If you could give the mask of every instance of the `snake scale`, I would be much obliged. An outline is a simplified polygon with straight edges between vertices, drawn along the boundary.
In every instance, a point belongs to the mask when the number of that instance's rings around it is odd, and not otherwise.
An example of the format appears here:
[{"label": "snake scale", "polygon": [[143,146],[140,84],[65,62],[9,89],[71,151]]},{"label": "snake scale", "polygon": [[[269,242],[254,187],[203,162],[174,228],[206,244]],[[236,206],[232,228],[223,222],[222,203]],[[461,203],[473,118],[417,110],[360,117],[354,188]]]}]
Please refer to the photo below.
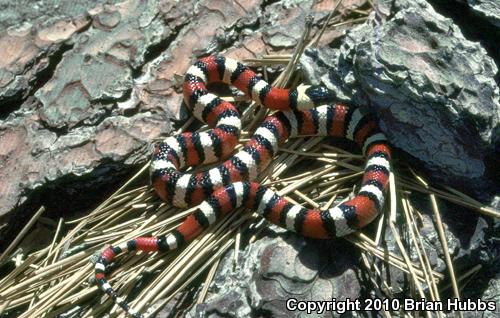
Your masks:
[{"label": "snake scale", "polygon": [[[106,268],[118,254],[135,250],[146,251],[169,251],[180,247],[193,239],[218,219],[242,206],[256,211],[270,222],[310,238],[326,239],[347,235],[371,222],[383,207],[390,171],[391,150],[373,115],[364,113],[358,108],[335,104],[333,93],[321,86],[300,86],[295,89],[284,89],[273,87],[243,64],[222,56],[210,56],[199,60],[188,69],[183,82],[184,101],[190,108],[196,118],[206,123],[211,129],[205,132],[188,132],[169,137],[155,145],[150,168],[152,185],[160,198],[180,208],[198,205],[196,211],[172,232],[158,237],[140,237],[118,245],[108,247],[100,254],[95,265],[95,279],[100,288],[131,316],[137,318],[142,316],[130,307],[125,300],[115,292],[105,278]],[[366,158],[366,162],[361,187],[355,197],[329,210],[309,209],[289,202],[283,197],[254,181],[257,177],[271,162],[279,147],[289,138],[301,135],[335,136],[349,139],[358,144]],[[241,130],[240,113],[234,105],[207,91],[206,84],[220,82],[235,86],[253,100],[267,108],[280,111],[265,118],[252,137],[240,151],[233,155]],[[181,172],[183,168],[222,161],[219,165],[208,170],[196,173]]]}]

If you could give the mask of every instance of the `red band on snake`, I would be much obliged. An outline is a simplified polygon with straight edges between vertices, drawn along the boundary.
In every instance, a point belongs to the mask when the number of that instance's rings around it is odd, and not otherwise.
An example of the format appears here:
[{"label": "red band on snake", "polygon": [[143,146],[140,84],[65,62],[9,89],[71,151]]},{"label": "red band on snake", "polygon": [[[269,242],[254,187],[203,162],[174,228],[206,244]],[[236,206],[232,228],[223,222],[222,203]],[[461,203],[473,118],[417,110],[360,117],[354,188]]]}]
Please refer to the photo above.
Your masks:
[{"label": "red band on snake", "polygon": [[[272,87],[246,66],[231,59],[220,56],[210,56],[198,61],[188,69],[183,86],[184,99],[196,118],[208,124],[211,130],[204,132],[185,133],[167,138],[155,146],[151,166],[151,181],[158,195],[164,200],[178,207],[199,205],[195,212],[170,234],[156,237],[140,237],[103,251],[95,264],[95,277],[100,288],[112,297],[113,301],[134,317],[141,317],[114,291],[105,278],[106,267],[117,254],[133,250],[150,251],[167,251],[175,249],[192,240],[206,228],[224,215],[244,206],[257,212],[273,223],[310,238],[326,239],[347,235],[368,224],[375,218],[383,206],[390,172],[391,151],[373,116],[358,109],[336,104],[325,105],[333,102],[333,93],[320,86],[300,86],[296,89],[283,89]],[[291,203],[273,191],[253,181],[269,164],[280,146],[289,138],[301,135],[336,136],[352,140],[360,146],[367,160],[360,190],[354,198],[328,210],[309,209]],[[208,92],[205,85],[212,82],[222,82],[233,85],[257,102],[268,108],[281,111],[266,118],[246,145],[238,152],[231,156],[240,134],[241,124],[239,111],[235,106]],[[184,167],[223,161],[221,164],[209,170],[193,174],[181,172]]]}]

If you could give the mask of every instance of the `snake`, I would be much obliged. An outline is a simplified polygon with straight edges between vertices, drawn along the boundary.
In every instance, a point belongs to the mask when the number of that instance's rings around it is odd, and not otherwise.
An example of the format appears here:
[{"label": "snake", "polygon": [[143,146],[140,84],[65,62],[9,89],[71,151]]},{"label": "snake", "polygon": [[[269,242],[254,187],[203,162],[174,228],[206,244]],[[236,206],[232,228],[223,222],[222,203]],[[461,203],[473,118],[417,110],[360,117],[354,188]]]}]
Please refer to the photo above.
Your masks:
[{"label": "snake", "polygon": [[[373,113],[335,102],[334,92],[320,85],[301,85],[293,89],[273,87],[243,63],[220,55],[203,57],[191,65],[187,71],[182,85],[184,101],[197,119],[207,124],[210,129],[202,132],[187,132],[168,137],[153,146],[150,168],[151,184],[160,198],[176,207],[183,208],[191,206],[197,207],[177,228],[168,234],[155,237],[139,237],[117,245],[106,247],[95,260],[94,275],[97,285],[120,307],[131,317],[138,318],[143,316],[128,305],[125,298],[118,295],[106,279],[107,268],[118,254],[134,251],[167,252],[181,247],[195,238],[205,229],[222,217],[240,207],[250,208],[272,223],[309,238],[318,239],[330,239],[347,235],[367,225],[378,215],[384,204],[391,167],[391,150],[386,137],[380,129]],[[332,208],[324,210],[307,208],[290,202],[284,197],[254,180],[267,168],[283,143],[289,139],[302,135],[330,136],[344,138],[355,142],[361,149],[366,160],[361,186],[354,197]],[[241,116],[237,107],[207,90],[207,85],[219,82],[234,86],[263,107],[277,111],[265,118],[247,143],[240,150],[233,154],[241,133]],[[185,168],[218,162],[217,166],[207,170],[194,173],[184,172]]]}]

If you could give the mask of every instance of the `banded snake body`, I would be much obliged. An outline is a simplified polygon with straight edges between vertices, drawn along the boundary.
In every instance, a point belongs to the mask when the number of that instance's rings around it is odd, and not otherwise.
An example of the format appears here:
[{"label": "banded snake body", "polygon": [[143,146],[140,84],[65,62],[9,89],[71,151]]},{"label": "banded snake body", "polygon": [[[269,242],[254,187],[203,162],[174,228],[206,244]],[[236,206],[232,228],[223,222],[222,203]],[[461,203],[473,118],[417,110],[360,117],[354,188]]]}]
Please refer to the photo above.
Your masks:
[{"label": "banded snake body", "polygon": [[[321,86],[300,86],[296,89],[284,89],[272,87],[246,66],[234,60],[220,56],[210,56],[199,60],[188,69],[183,84],[184,101],[192,110],[195,117],[208,124],[211,129],[205,132],[188,132],[169,137],[155,145],[150,168],[152,185],[160,198],[180,208],[197,205],[197,210],[171,233],[156,237],[140,237],[118,245],[108,247],[100,254],[95,265],[95,279],[100,288],[131,316],[137,318],[142,316],[134,310],[113,289],[105,278],[106,268],[117,254],[136,250],[145,251],[169,251],[180,247],[193,239],[216,220],[242,206],[256,211],[272,223],[310,238],[327,239],[347,235],[368,224],[375,218],[383,206],[390,172],[391,151],[372,114],[365,114],[359,109],[333,103],[333,93]],[[309,209],[289,202],[283,197],[254,181],[269,164],[281,145],[289,138],[300,135],[336,136],[352,140],[360,146],[367,160],[361,186],[355,197],[333,208],[326,210]],[[267,117],[242,149],[232,156],[233,150],[237,144],[241,129],[240,113],[235,106],[207,91],[206,84],[220,82],[233,85],[264,107],[280,111]],[[186,167],[217,162],[226,160],[212,169],[196,173],[186,173],[179,171]]]}]

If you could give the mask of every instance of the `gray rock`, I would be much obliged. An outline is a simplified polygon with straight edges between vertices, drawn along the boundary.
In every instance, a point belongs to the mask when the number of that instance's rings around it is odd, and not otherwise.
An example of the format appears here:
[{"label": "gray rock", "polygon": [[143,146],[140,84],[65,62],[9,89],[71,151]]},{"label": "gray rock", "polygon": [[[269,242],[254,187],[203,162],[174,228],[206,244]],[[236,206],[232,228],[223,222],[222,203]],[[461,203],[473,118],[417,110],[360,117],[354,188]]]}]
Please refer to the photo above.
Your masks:
[{"label": "gray rock", "polygon": [[456,0],[463,3],[464,3],[471,9],[473,13],[484,19],[488,20],[490,23],[500,29],[500,2],[493,0]]},{"label": "gray rock", "polygon": [[[282,230],[277,231],[283,233],[275,237],[272,231],[264,231],[267,235],[244,248],[239,255],[239,264],[233,269],[233,250],[229,251],[223,259],[211,286],[206,300],[203,304],[195,305],[186,317],[246,317],[264,312],[273,317],[303,317],[303,312],[286,310],[286,300],[292,297],[299,301],[310,300],[343,300],[347,298],[354,299],[361,297],[361,284],[358,271],[354,265],[357,257],[347,251],[352,251],[347,243],[340,241],[330,242],[322,241],[306,240],[292,233],[286,233]],[[331,312],[321,313],[313,312],[310,317],[331,317]]]},{"label": "gray rock", "polygon": [[494,301],[497,305],[497,310],[494,312],[489,311],[485,313],[483,317],[486,318],[493,318],[498,317],[498,311],[500,308],[498,308],[498,304],[500,304],[500,274],[497,273],[496,277],[490,280],[487,288],[484,292],[481,298],[482,300],[487,301]]},{"label": "gray rock", "polygon": [[356,28],[349,32],[340,50],[325,48],[307,51],[302,62],[308,78],[314,83],[321,83],[336,91],[341,101],[362,105],[371,105],[381,119],[381,127],[392,144],[420,160],[435,178],[455,185],[466,186],[474,182],[485,185],[484,178],[488,176],[484,158],[499,148],[500,93],[494,77],[498,69],[481,46],[465,39],[459,29],[449,20],[436,13],[424,0],[413,2],[398,0],[390,7],[383,2],[379,3],[377,16],[371,22]]},{"label": "gray rock", "polygon": [[[500,298],[500,275],[498,272],[498,262],[496,267],[486,270],[482,269],[479,273],[476,272],[474,276],[469,278],[467,287],[463,289],[463,299],[479,299],[485,302],[494,302],[496,305],[496,310],[491,311],[491,310],[484,311],[481,316],[487,318],[493,318],[498,317]],[[462,315],[466,318],[470,318],[477,317],[477,310],[464,311]],[[481,292],[477,293],[479,289]]]},{"label": "gray rock", "polygon": [[304,1],[296,0],[294,1],[289,1],[279,2],[269,5],[264,13],[264,19],[267,24],[271,26],[264,31],[264,41],[270,46],[279,48],[294,47],[301,36],[303,32],[303,25],[295,23],[296,19],[290,19],[290,17],[300,16],[304,22],[313,1]]}]

